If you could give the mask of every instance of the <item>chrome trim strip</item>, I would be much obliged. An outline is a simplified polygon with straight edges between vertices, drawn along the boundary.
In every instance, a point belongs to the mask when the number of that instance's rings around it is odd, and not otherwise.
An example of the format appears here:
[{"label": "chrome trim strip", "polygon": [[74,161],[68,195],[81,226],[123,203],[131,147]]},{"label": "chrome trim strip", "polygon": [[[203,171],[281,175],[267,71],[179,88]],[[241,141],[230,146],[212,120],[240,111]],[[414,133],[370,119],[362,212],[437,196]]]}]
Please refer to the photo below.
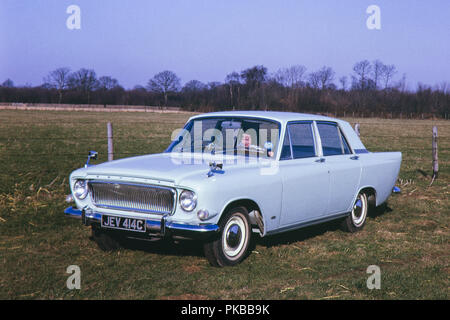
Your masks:
[{"label": "chrome trim strip", "polygon": [[96,207],[101,208],[109,209],[126,211],[144,213],[163,214],[166,212],[151,210],[141,209],[126,207],[117,206],[107,205],[101,205],[94,203]]},{"label": "chrome trim strip", "polygon": [[290,225],[274,230],[268,231],[266,234],[266,236],[275,234],[280,233],[286,231],[294,230],[326,222],[345,217],[349,215],[349,212],[344,212],[346,213],[341,213],[329,216],[326,216],[318,219],[302,222],[296,224]]},{"label": "chrome trim strip", "polygon": [[[88,182],[90,195],[93,203],[96,207],[110,209],[144,213],[165,214],[173,215],[176,210],[178,194],[175,188],[149,184],[143,184],[126,182],[101,180],[90,180]],[[161,196],[148,194],[149,199],[148,203],[137,198],[135,199],[121,199],[111,200],[120,203],[130,204],[128,206],[103,203],[98,203],[96,199],[95,190],[92,189],[95,184],[106,184],[124,186],[130,186],[139,188],[156,189],[169,191],[172,195],[172,203],[167,202],[160,205],[151,202],[157,198],[157,200],[161,200]],[[161,207],[160,210],[150,209],[139,207],[139,206],[156,207]],[[108,202],[108,199],[104,199],[103,202]],[[130,194],[130,198],[134,197]],[[132,206],[135,202],[136,206]],[[169,210],[164,210],[165,207]],[[106,191],[110,193],[110,190]]]},{"label": "chrome trim strip", "polygon": [[71,206],[72,207],[69,207],[64,210],[64,214],[72,218],[82,219],[82,211]]},{"label": "chrome trim strip", "polygon": [[170,222],[166,224],[166,228],[178,230],[190,231],[203,232],[215,232],[219,230],[219,226],[215,224],[197,225],[196,225],[181,224],[177,223]]}]

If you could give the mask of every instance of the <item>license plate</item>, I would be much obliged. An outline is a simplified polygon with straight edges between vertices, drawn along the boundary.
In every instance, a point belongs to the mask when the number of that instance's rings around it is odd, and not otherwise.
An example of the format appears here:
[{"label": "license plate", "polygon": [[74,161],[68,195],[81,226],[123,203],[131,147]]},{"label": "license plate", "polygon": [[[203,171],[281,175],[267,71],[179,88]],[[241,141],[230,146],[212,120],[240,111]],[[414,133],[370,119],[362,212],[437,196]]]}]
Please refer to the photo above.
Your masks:
[{"label": "license plate", "polygon": [[102,227],[107,228],[119,229],[123,230],[141,232],[146,232],[146,224],[144,219],[138,219],[134,218],[122,217],[106,215],[102,215],[102,221],[101,223]]}]

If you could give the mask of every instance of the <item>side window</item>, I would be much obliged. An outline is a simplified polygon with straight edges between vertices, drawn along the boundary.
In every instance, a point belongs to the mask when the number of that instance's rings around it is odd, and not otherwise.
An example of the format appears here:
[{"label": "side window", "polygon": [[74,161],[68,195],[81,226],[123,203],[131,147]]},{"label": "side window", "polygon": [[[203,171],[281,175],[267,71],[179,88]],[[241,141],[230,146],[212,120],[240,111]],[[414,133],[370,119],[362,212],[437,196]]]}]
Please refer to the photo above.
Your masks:
[{"label": "side window", "polygon": [[293,157],[295,159],[302,158],[315,157],[316,155],[312,127],[311,123],[293,123],[288,125],[292,147]]},{"label": "side window", "polygon": [[323,154],[324,156],[339,155],[346,154],[350,154],[351,152],[347,142],[341,132],[339,128],[336,124],[330,123],[322,123],[318,122],[317,125],[319,132],[322,144]]},{"label": "side window", "polygon": [[288,130],[286,130],[286,133],[283,142],[280,159],[281,160],[293,159],[292,158],[290,146],[290,142]]}]

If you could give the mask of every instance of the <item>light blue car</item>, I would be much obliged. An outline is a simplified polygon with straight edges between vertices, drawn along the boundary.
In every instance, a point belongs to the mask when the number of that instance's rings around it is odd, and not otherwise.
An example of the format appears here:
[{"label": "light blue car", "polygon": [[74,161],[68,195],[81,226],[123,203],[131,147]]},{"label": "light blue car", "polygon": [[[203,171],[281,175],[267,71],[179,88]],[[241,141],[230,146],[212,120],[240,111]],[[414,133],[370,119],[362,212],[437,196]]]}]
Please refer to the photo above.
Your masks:
[{"label": "light blue car", "polygon": [[[172,142],[164,153],[127,158],[95,165],[87,164],[70,175],[71,194],[67,201],[76,203],[65,210],[65,214],[81,219],[82,223],[92,227],[93,237],[102,249],[114,249],[123,238],[149,239],[159,237],[203,239],[206,258],[215,266],[228,266],[240,263],[250,251],[253,232],[263,237],[335,219],[342,219],[342,226],[351,233],[363,229],[369,208],[383,204],[391,194],[400,169],[401,152],[368,152],[348,122],[318,115],[278,112],[247,111],[203,113],[190,118],[184,128],[172,134]],[[92,151],[87,162],[97,155]]]}]

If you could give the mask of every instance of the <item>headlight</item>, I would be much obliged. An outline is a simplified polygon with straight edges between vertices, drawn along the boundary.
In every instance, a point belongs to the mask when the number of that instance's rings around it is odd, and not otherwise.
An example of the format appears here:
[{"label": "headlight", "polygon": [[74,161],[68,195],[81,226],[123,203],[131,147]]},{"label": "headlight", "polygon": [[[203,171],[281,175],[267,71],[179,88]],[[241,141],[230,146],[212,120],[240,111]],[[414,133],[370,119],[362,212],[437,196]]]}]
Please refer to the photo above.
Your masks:
[{"label": "headlight", "polygon": [[83,200],[87,196],[88,192],[88,188],[86,180],[77,180],[74,185],[73,188],[73,193],[77,199]]},{"label": "headlight", "polygon": [[181,192],[179,199],[180,204],[181,208],[185,211],[191,212],[192,211],[196,208],[197,202],[197,197],[195,193],[191,191],[187,190],[185,190]]}]

